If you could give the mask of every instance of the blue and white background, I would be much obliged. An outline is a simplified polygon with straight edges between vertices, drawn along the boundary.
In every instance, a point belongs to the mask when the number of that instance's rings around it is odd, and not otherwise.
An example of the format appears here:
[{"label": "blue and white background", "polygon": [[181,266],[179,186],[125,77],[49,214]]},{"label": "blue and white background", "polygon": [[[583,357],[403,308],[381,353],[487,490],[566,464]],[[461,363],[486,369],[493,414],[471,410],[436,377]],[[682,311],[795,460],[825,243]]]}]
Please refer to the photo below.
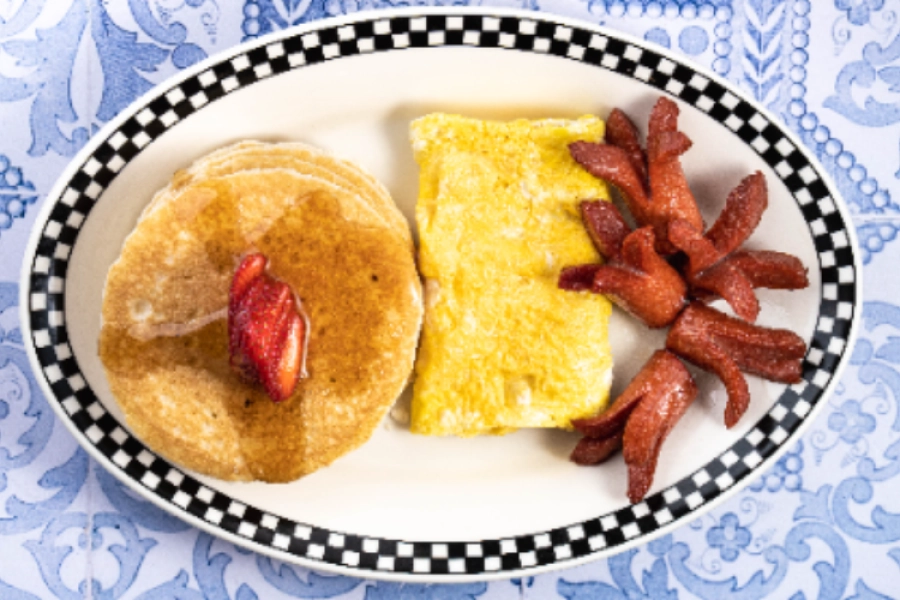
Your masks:
[{"label": "blue and white background", "polygon": [[[900,280],[895,276],[900,260],[900,7],[900,0],[299,0],[0,0],[0,599],[178,599],[332,598],[373,600],[558,598],[567,599],[800,599],[871,600],[900,597]],[[524,579],[461,585],[402,585],[318,574],[250,553],[198,531],[138,499],[85,455],[52,413],[28,368],[18,318],[18,275],[26,240],[40,203],[64,166],[95,130],[159,81],[211,54],[266,33],[332,15],[410,4],[497,4],[566,15],[618,29],[669,47],[738,84],[787,123],[825,165],[848,203],[862,247],[865,283],[862,333],[840,387],[802,441],[729,503],[648,546],[582,567]]]}]

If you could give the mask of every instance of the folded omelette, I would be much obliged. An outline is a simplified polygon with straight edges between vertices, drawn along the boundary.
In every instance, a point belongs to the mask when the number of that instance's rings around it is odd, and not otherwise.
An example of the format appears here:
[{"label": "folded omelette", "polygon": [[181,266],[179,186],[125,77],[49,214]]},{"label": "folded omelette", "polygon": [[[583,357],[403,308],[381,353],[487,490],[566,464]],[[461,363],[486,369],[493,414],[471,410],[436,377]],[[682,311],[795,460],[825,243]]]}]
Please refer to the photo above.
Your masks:
[{"label": "folded omelette", "polygon": [[410,127],[413,152],[421,171],[416,217],[420,237],[419,268],[425,280],[425,321],[416,365],[410,429],[418,434],[467,436],[504,433],[523,427],[570,428],[570,420],[595,414],[606,407],[613,369],[607,330],[612,305],[602,296],[589,293],[574,294],[556,288],[561,267],[600,260],[582,224],[579,209],[581,199],[609,199],[606,184],[585,172],[569,155],[568,144],[577,140],[601,141],[605,123],[594,117],[503,122],[487,121],[434,113],[414,121]]}]

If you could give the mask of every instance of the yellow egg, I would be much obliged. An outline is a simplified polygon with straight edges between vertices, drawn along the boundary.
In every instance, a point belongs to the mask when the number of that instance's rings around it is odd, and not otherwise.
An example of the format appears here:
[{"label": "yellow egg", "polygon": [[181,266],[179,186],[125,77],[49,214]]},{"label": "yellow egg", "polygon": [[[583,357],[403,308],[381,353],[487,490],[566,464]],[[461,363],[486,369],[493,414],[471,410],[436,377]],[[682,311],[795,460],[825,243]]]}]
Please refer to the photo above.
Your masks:
[{"label": "yellow egg", "polygon": [[524,427],[570,428],[571,419],[595,414],[607,405],[612,374],[612,359],[608,341],[609,301],[601,295],[558,290],[557,279],[562,266],[600,261],[582,224],[578,203],[587,198],[609,200],[606,185],[583,170],[569,155],[567,144],[577,140],[600,141],[604,135],[604,122],[594,117],[503,122],[487,121],[434,113],[411,123],[411,142],[421,172],[416,217],[420,236],[419,267],[425,279],[425,317],[421,345],[416,365],[411,428],[416,434],[465,436],[505,432]]}]

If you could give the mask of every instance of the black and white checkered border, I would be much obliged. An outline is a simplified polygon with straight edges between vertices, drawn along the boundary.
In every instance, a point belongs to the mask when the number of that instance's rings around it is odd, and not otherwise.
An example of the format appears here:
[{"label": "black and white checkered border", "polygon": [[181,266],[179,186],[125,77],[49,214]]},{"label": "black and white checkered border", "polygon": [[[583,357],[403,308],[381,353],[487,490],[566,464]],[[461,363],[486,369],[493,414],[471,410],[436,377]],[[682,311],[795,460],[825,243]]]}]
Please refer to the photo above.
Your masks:
[{"label": "black and white checkered border", "polygon": [[[220,530],[314,562],[363,570],[395,573],[468,575],[521,570],[581,557],[636,539],[686,516],[744,478],[788,440],[822,396],[846,352],[857,299],[854,253],[845,223],[819,173],[778,127],[732,90],[657,52],[606,34],[557,23],[541,18],[477,15],[432,14],[424,17],[392,16],[325,28],[255,46],[171,87],[148,102],[101,143],[71,179],[51,210],[31,266],[29,307],[32,338],[46,380],[71,422],[114,466],[162,500]],[[571,526],[507,539],[460,542],[407,542],[339,533],[268,514],[207,487],[146,448],[107,412],[85,381],[69,344],[64,310],[67,261],[82,226],[98,198],[126,164],[178,122],[225,95],[260,80],[306,65],[368,53],[402,49],[458,45],[507,49],[553,55],[595,65],[644,82],[687,102],[734,132],[767,162],[790,190],[804,216],[817,249],[822,283],[822,295],[817,325],[803,368],[803,382],[788,388],[767,415],[743,439],[694,474],[638,504]]]}]

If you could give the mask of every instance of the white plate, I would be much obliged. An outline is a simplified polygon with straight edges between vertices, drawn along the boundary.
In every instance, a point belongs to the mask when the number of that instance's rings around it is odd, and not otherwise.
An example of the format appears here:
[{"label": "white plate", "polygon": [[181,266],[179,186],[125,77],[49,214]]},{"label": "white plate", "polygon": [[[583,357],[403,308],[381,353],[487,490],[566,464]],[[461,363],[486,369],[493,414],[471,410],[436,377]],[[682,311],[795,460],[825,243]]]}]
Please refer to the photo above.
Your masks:
[{"label": "white plate", "polygon": [[[23,270],[23,321],[35,371],[60,418],[99,462],[145,497],[192,524],[254,550],[314,568],[384,579],[458,581],[504,577],[568,566],[616,553],[666,532],[728,497],[790,446],[823,403],[849,357],[860,299],[860,270],[850,219],[822,169],[786,128],[728,84],[658,48],[588,24],[532,13],[479,9],[414,9],[356,15],[283,32],[205,61],[152,91],[100,131],[76,158],[47,199],[28,248]],[[415,436],[388,419],[368,444],[324,470],[290,484],[228,483],[184,472],[145,449],[124,427],[96,353],[104,277],[143,207],[175,171],[215,148],[244,138],[306,141],[363,164],[389,187],[406,215],[413,215],[418,175],[406,137],[409,120],[432,111],[455,111],[477,117],[572,117],[621,107],[642,123],[662,92],[677,98],[682,108],[681,128],[696,142],[683,163],[708,222],[713,221],[730,189],[745,175],[760,168],[768,178],[771,204],[749,246],[793,252],[810,268],[811,287],[797,292],[760,291],[762,325],[791,328],[811,343],[802,383],[790,388],[751,378],[752,405],[738,426],[729,432],[723,424],[724,389],[710,376],[700,378],[701,396],[666,442],[651,495],[636,507],[626,502],[626,471],[620,458],[596,468],[579,468],[566,459],[578,436],[567,432],[523,431],[500,438],[434,439]],[[617,311],[612,325],[617,393],[663,340]]]}]

